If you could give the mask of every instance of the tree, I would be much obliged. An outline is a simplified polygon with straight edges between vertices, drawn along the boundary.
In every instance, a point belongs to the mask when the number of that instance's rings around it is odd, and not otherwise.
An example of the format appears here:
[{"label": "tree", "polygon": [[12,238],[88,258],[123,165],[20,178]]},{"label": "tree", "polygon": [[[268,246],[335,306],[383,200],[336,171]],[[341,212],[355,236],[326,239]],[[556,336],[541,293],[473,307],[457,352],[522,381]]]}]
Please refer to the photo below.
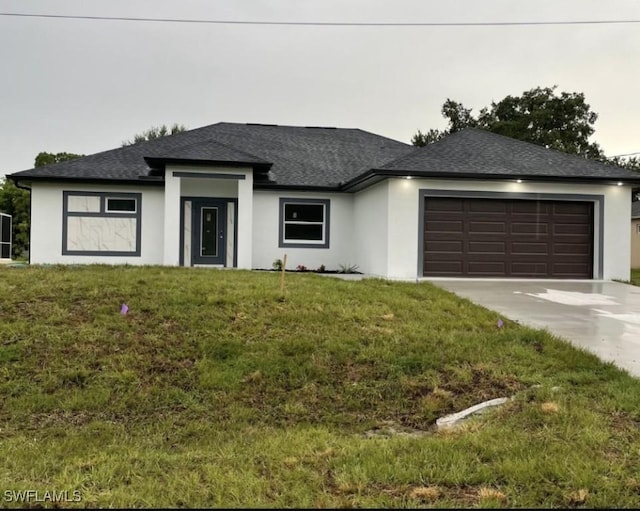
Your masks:
[{"label": "tree", "polygon": [[[523,92],[521,96],[508,96],[498,102],[492,102],[490,107],[481,108],[477,117],[472,116],[472,109],[465,108],[463,104],[447,99],[443,105],[442,113],[449,123],[448,128],[442,132],[435,130],[429,131],[438,133],[440,137],[468,127],[476,127],[507,136],[565,152],[593,158],[603,158],[603,152],[597,143],[589,141],[589,137],[595,132],[594,124],[598,117],[586,102],[583,93],[567,92],[556,93],[556,86],[543,88],[539,87]],[[433,136],[425,138],[419,131],[412,139],[413,145],[422,145],[438,139]]]},{"label": "tree", "polygon": [[412,145],[420,147],[424,146],[437,141],[443,138],[447,133],[436,129],[430,129],[427,133],[423,133],[419,130],[412,138],[411,141]]},{"label": "tree", "polygon": [[132,140],[123,141],[122,146],[132,145],[144,142],[150,140],[154,140],[168,135],[172,135],[186,131],[188,129],[183,125],[175,123],[170,127],[163,125],[159,127],[152,127],[134,136]]},{"label": "tree", "polygon": [[[12,246],[13,258],[21,258],[29,248],[30,218],[30,202],[29,191],[18,187],[10,180],[4,178],[0,186],[0,211],[8,214],[12,216],[13,241]],[[35,159],[35,167],[40,167],[51,164],[71,160],[83,156],[78,154],[68,153],[56,153],[40,152]]]},{"label": "tree", "polygon": [[75,159],[85,155],[64,152],[56,153],[40,152],[36,157],[34,167],[42,167],[47,165],[52,164],[63,162]]}]

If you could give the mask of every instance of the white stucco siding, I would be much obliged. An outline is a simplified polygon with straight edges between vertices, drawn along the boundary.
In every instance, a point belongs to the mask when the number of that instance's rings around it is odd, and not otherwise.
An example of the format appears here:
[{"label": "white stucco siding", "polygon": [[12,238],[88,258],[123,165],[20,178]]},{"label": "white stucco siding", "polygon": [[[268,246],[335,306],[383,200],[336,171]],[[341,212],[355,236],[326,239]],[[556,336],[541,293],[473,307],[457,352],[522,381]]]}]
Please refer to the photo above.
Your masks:
[{"label": "white stucco siding", "polygon": [[[408,279],[422,276],[418,267],[419,253],[419,230],[422,226],[420,215],[420,190],[447,190],[465,192],[496,192],[508,194],[529,193],[537,193],[550,195],[555,194],[558,200],[566,200],[577,195],[604,196],[603,226],[600,225],[600,213],[597,202],[594,214],[594,270],[597,276],[601,273],[604,280],[619,279],[628,280],[630,272],[630,243],[628,233],[631,203],[631,187],[611,185],[570,183],[548,183],[501,181],[467,181],[407,179],[391,179],[388,184],[389,221],[388,270],[387,276],[391,278]],[[600,257],[600,246],[604,252]]]},{"label": "white stucco siding", "polygon": [[[388,194],[389,182],[385,181],[355,194],[354,199],[354,211],[353,222],[355,235],[353,239],[355,246],[355,261],[359,266],[359,271],[367,274],[386,277],[388,273],[388,261],[389,245],[388,241],[389,231],[397,229],[391,222],[392,218],[398,218],[397,214],[389,214],[389,199]],[[408,244],[411,240],[402,240],[401,245]],[[406,212],[402,216],[407,217]],[[403,222],[407,219],[402,217]]]},{"label": "white stucco siding", "polygon": [[[349,194],[335,194],[286,191],[273,192],[267,191],[255,191],[253,195],[253,256],[252,267],[258,269],[271,269],[274,261],[287,255],[287,269],[295,269],[298,265],[302,265],[313,271],[323,264],[327,270],[337,270],[341,264],[359,264],[355,251],[355,240],[353,228],[353,196]],[[314,247],[296,248],[279,246],[280,198],[319,199],[329,199],[330,205],[329,248]],[[239,206],[240,213],[243,206]]]},{"label": "white stucco siding", "polygon": [[[105,186],[74,184],[47,184],[33,183],[31,197],[32,210],[31,215],[30,258],[32,264],[88,264],[92,263],[109,264],[163,264],[163,191],[161,187]],[[140,256],[66,255],[62,255],[63,227],[63,191],[87,192],[126,193],[141,193],[141,225]],[[89,248],[94,248],[91,236],[85,240],[80,240],[77,233],[72,241],[80,243]],[[78,199],[72,199],[73,208],[80,207]],[[91,232],[92,219],[83,225]],[[87,206],[88,211],[93,209]],[[119,244],[116,248],[122,248]]]},{"label": "white stucco siding", "polygon": [[631,215],[631,200],[632,188],[625,186],[606,186],[605,199],[604,226],[604,257],[603,280],[629,280],[631,264],[631,242],[628,232],[629,219]]}]

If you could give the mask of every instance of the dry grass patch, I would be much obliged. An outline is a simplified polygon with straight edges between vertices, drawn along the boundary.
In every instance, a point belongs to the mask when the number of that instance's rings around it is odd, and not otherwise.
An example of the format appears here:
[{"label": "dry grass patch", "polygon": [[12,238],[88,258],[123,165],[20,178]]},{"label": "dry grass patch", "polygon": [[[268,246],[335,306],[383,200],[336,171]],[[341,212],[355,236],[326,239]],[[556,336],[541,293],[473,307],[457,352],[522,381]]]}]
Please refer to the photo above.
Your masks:
[{"label": "dry grass patch", "polygon": [[412,489],[410,493],[411,498],[425,502],[432,502],[438,499],[441,494],[441,490],[436,486],[420,486]]},{"label": "dry grass patch", "polygon": [[481,501],[485,501],[490,500],[503,502],[506,501],[506,495],[502,492],[493,488],[483,487],[478,490],[478,499]]},{"label": "dry grass patch", "polygon": [[568,506],[578,506],[586,504],[587,500],[589,496],[589,493],[588,489],[580,489],[571,492],[565,496],[565,500]]},{"label": "dry grass patch", "polygon": [[541,407],[542,412],[550,414],[559,412],[560,408],[558,404],[554,402],[545,402],[540,405]]}]

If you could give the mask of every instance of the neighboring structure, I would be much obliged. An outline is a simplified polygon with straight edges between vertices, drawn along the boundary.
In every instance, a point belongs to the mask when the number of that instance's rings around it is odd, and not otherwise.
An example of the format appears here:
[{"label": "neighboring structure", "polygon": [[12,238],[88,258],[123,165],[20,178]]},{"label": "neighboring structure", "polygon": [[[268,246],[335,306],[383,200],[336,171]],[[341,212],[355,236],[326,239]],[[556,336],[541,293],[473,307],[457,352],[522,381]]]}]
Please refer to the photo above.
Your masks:
[{"label": "neighboring structure", "polygon": [[632,203],[631,216],[631,268],[636,269],[640,269],[640,201],[635,201]]},{"label": "neighboring structure", "polygon": [[0,263],[11,261],[12,243],[12,218],[10,215],[0,212]]},{"label": "neighboring structure", "polygon": [[429,277],[502,277],[531,278],[629,279],[630,249],[626,223],[630,215],[632,187],[640,184],[640,175],[627,170],[475,129],[455,133],[422,149],[356,129],[221,123],[65,162],[13,174],[8,177],[32,189],[31,263],[112,263],[271,268],[273,261],[288,254],[288,267],[337,269],[341,264],[357,264],[363,273],[398,279]]}]

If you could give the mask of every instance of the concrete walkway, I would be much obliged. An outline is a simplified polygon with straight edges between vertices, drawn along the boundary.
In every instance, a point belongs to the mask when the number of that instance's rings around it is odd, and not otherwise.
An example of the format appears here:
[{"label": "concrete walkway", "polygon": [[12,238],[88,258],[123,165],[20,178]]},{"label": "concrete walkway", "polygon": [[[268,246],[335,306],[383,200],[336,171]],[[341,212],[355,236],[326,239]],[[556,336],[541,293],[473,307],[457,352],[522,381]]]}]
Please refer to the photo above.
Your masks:
[{"label": "concrete walkway", "polygon": [[527,281],[454,279],[450,280],[432,279],[431,283],[453,292],[487,308],[494,310],[508,318],[529,326],[546,329],[550,332],[594,353],[603,360],[613,362],[633,375],[640,378],[640,287],[614,282],[588,281]]}]

